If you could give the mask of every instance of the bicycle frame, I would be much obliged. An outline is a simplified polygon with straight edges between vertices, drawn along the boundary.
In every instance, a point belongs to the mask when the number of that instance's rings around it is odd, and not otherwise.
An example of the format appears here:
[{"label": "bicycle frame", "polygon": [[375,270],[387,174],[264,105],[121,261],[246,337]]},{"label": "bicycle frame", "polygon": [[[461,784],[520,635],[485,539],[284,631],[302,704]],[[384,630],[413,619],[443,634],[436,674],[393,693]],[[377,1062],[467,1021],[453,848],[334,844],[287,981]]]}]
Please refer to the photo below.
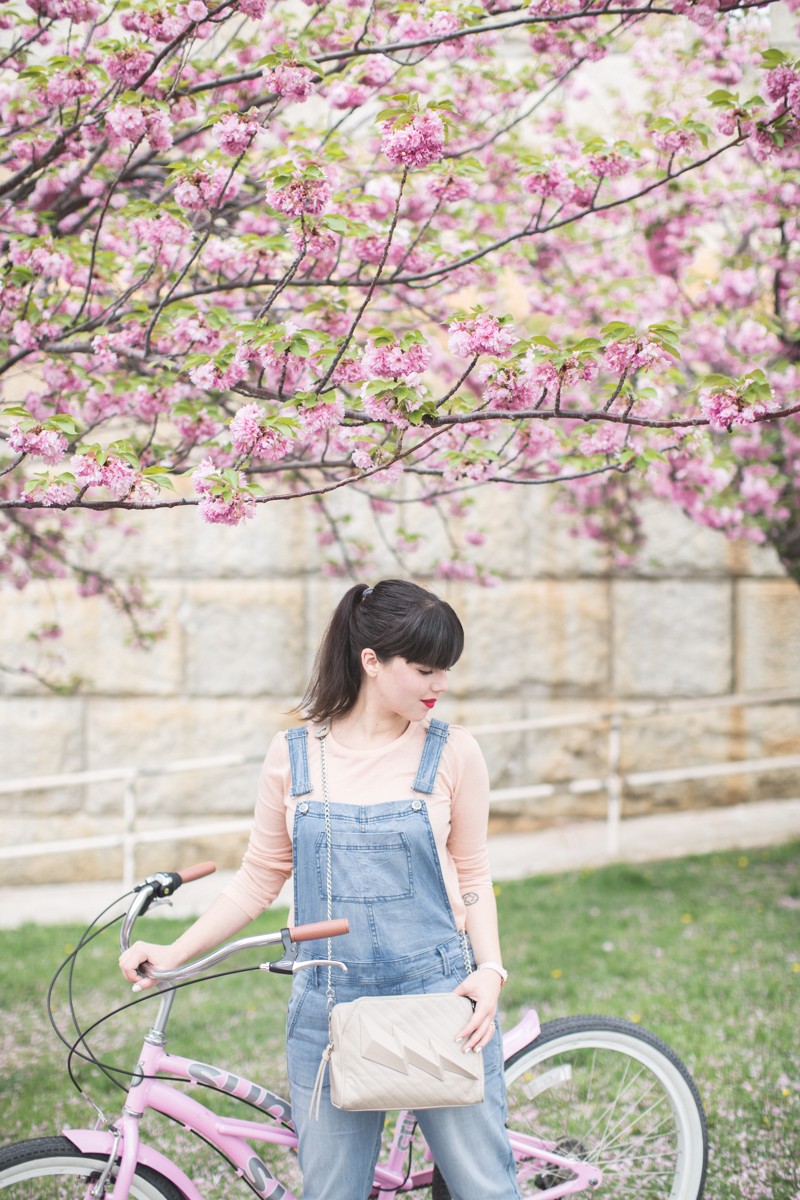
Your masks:
[{"label": "bicycle frame", "polygon": [[[137,1164],[151,1167],[176,1185],[187,1200],[205,1200],[192,1180],[168,1157],[146,1145],[140,1138],[140,1119],[147,1110],[159,1112],[195,1132],[225,1155],[254,1191],[265,1200],[297,1200],[256,1154],[249,1142],[260,1142],[297,1148],[297,1136],[291,1122],[291,1106],[268,1088],[219,1066],[165,1052],[163,1033],[154,1028],[146,1037],[120,1122],[108,1130],[63,1130],[64,1135],[81,1151],[108,1156],[109,1169],[114,1168],[115,1182],[109,1200],[126,1200]],[[377,1165],[374,1184],[377,1200],[392,1200],[402,1193],[430,1185],[434,1166],[428,1149],[424,1154],[429,1166],[407,1175],[406,1158],[417,1125],[413,1112],[399,1113],[388,1158]],[[576,1177],[539,1193],[541,1200],[553,1200],[597,1186],[598,1172],[594,1165],[565,1157],[535,1138],[511,1131],[511,1143],[518,1161],[529,1160],[533,1174],[546,1164],[568,1168]],[[272,1119],[268,1122],[221,1117],[159,1075],[167,1075],[208,1086],[229,1096],[250,1102]],[[536,1012],[530,1009],[504,1037],[504,1054],[506,1058],[536,1038],[540,1027]],[[174,992],[161,1000],[171,1007]]]}]

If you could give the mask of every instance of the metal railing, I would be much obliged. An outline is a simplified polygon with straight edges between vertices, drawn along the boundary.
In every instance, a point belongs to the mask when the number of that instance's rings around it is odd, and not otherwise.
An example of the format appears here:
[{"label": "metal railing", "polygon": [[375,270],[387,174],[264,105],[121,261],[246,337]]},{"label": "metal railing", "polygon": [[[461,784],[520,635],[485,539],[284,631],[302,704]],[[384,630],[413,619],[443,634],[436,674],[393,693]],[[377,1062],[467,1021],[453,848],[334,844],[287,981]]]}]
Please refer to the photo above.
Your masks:
[{"label": "metal railing", "polygon": [[[625,789],[728,776],[800,769],[800,754],[743,759],[658,770],[624,772],[621,767],[623,726],[657,716],[732,708],[748,708],[800,702],[800,692],[777,691],[757,694],[735,694],[722,697],[606,706],[595,711],[474,725],[470,729],[478,738],[502,733],[574,728],[606,730],[606,775],[589,778],[579,778],[552,783],[493,789],[489,795],[492,804],[541,799],[565,793],[581,796],[606,791],[606,843],[609,857],[617,855],[619,844],[619,830]],[[174,761],[156,766],[113,768],[0,781],[0,796],[107,782],[123,782],[121,828],[108,834],[0,847],[0,861],[107,848],[122,848],[124,886],[129,888],[136,878],[136,846],[168,840],[186,840],[249,831],[252,817],[224,819],[143,830],[137,828],[138,806],[137,785],[141,780],[196,771],[249,766],[263,761],[260,755],[227,755]]]}]

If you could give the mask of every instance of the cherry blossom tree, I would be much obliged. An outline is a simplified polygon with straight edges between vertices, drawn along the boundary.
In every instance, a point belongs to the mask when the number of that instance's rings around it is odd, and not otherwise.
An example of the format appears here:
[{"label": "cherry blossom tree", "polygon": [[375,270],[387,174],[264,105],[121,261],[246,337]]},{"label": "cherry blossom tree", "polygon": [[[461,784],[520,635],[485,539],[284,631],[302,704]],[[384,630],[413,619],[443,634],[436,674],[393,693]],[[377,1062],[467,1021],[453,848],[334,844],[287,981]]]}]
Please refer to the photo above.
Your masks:
[{"label": "cherry blossom tree", "polygon": [[[581,533],[604,540],[626,561],[641,544],[637,502],[653,492],[724,533],[773,543],[790,573],[800,580],[799,269],[800,67],[789,51],[771,46],[768,0],[482,0],[284,2],[280,0],[8,0],[0,10],[3,31],[0,331],[0,517],[3,579],[19,588],[39,576],[72,575],[83,592],[111,596],[146,639],[145,598],[137,585],[109,577],[91,557],[89,513],[111,521],[129,511],[195,505],[206,522],[235,526],[265,504],[313,496],[345,570],[360,565],[328,505],[331,494],[346,487],[390,513],[399,492],[458,517],[474,487],[551,485]],[[440,572],[480,578],[472,533]]]}]

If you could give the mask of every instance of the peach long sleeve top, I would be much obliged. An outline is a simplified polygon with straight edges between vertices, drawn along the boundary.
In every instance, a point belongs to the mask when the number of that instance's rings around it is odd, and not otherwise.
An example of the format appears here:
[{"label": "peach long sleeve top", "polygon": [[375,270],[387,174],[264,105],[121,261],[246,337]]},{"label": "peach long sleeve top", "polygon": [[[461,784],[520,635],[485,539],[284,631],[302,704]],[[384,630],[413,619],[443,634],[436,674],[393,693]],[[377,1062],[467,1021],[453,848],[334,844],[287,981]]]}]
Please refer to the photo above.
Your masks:
[{"label": "peach long sleeve top", "polygon": [[[478,743],[463,727],[451,724],[432,794],[424,796],[449,898],[458,930],[465,928],[464,894],[492,890],[487,843],[489,788],[487,768]],[[272,740],[260,774],[254,820],[241,868],[222,892],[252,919],[270,905],[292,872],[292,832],[296,804],[302,800],[322,800],[319,739],[309,727],[308,745],[309,767],[313,791],[304,797],[292,797],[289,753],[285,733],[278,733]],[[330,801],[367,806],[416,797],[412,789],[426,734],[426,722],[412,722],[401,736],[389,744],[370,749],[353,749],[339,744],[332,732],[326,738]]]}]

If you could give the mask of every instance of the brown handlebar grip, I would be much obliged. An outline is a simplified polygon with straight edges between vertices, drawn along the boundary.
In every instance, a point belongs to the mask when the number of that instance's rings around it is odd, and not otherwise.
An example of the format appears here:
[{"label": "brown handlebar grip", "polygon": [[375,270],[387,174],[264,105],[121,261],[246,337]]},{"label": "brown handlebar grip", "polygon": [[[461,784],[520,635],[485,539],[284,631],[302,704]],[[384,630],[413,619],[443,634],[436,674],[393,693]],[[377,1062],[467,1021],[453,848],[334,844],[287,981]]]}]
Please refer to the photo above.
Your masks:
[{"label": "brown handlebar grip", "polygon": [[212,861],[206,861],[176,872],[180,877],[183,884],[187,883],[208,875],[216,871],[216,864]]},{"label": "brown handlebar grip", "polygon": [[289,934],[291,942],[298,942],[338,936],[349,932],[349,923],[347,919],[333,919],[289,928]]}]

